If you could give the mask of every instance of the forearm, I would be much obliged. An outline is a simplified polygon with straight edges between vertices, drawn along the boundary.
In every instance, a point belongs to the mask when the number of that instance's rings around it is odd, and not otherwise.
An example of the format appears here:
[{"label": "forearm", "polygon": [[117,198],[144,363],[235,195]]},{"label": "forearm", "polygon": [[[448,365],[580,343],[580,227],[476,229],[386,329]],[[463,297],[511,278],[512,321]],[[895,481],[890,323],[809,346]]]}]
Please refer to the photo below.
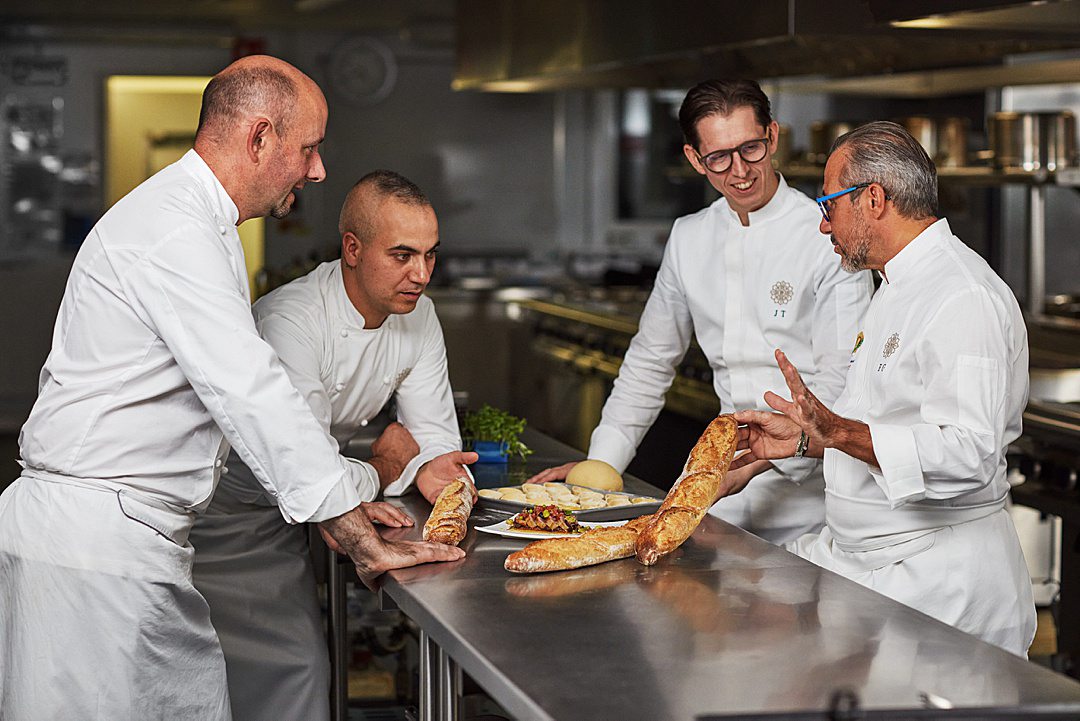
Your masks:
[{"label": "forearm", "polygon": [[822,457],[825,447],[833,448],[877,468],[879,463],[873,446],[873,442],[869,426],[861,422],[836,416],[830,431],[821,438],[810,438],[806,456]]},{"label": "forearm", "polygon": [[382,545],[382,540],[364,512],[358,507],[342,515],[320,522],[321,525],[345,551],[357,566],[363,566],[376,557]]}]

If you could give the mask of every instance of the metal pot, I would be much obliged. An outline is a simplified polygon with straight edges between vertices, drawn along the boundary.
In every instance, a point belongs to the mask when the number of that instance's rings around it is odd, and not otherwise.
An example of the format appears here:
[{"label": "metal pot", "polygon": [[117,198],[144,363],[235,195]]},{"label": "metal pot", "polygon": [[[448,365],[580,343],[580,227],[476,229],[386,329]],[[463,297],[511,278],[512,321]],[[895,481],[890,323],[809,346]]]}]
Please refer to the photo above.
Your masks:
[{"label": "metal pot", "polygon": [[833,143],[839,137],[857,127],[858,123],[846,121],[816,121],[811,124],[809,149],[806,160],[810,163],[825,164]]},{"label": "metal pot", "polygon": [[989,123],[990,146],[993,153],[995,167],[1003,168],[1019,168],[1030,171],[1041,169],[1052,170],[1075,166],[1077,162],[1077,145],[1075,116],[1069,111],[1051,112],[1008,112],[993,113]]},{"label": "metal pot", "polygon": [[933,118],[924,116],[905,117],[899,121],[920,143],[938,167],[964,167],[967,163],[967,136],[968,122],[966,118],[958,117]]}]

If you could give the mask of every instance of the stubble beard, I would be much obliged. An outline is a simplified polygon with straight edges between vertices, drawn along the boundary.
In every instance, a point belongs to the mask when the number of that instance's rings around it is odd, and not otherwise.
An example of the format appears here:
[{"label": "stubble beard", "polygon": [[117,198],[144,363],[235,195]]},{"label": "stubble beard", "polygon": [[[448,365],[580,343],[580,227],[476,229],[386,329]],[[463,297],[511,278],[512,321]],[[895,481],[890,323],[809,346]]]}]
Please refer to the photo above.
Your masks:
[{"label": "stubble beard", "polygon": [[283,219],[292,211],[292,205],[288,199],[288,193],[278,204],[272,207],[269,213],[270,216],[276,219]]},{"label": "stubble beard", "polygon": [[848,273],[855,273],[866,269],[868,261],[871,240],[868,225],[860,214],[854,219],[851,235],[851,242],[850,249],[846,249],[840,244],[841,268]]}]

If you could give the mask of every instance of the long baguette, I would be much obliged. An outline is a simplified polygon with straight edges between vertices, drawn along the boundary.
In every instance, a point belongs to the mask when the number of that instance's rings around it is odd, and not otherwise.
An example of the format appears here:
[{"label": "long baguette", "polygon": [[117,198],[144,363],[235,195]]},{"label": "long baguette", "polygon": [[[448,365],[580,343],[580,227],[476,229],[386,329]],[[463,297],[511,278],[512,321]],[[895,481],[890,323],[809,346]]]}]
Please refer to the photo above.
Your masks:
[{"label": "long baguette", "polygon": [[734,454],[737,443],[737,424],[732,415],[721,415],[712,421],[690,453],[682,476],[671,489],[651,523],[641,531],[636,541],[636,556],[643,565],[653,565],[661,557],[675,550],[692,534],[719,493]]},{"label": "long baguette", "polygon": [[447,485],[438,496],[423,530],[423,540],[456,546],[467,534],[467,522],[473,506],[472,490],[468,481],[459,478]]},{"label": "long baguette", "polygon": [[577,537],[548,539],[533,542],[521,550],[509,555],[504,562],[504,569],[516,573],[534,573],[573,569],[628,557],[635,554],[635,542],[640,530],[650,522],[652,516],[642,516],[622,526],[594,528]]}]

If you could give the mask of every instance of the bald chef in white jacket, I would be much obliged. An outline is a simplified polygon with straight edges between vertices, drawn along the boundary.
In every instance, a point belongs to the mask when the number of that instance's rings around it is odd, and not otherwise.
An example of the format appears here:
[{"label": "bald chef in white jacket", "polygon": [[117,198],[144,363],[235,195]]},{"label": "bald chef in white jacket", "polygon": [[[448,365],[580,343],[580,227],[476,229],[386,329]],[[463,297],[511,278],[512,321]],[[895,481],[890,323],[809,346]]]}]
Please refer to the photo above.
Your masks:
[{"label": "bald chef in white jacket", "polygon": [[779,350],[775,353],[793,399],[789,402],[770,392],[764,400],[783,415],[757,411],[739,412],[736,418],[746,424],[740,446],[751,449],[732,466],[791,455],[825,456],[826,528],[790,544],[790,550],[929,615],[1021,656],[1025,654],[1035,633],[1035,611],[1029,574],[1007,510],[1006,449],[1019,435],[1028,392],[1027,330],[1014,295],[983,259],[954,236],[946,219],[936,218],[937,182],[935,166],[915,139],[897,124],[881,122],[860,127],[836,141],[825,171],[821,230],[830,233],[844,268],[880,270],[884,282],[874,298],[856,342],[844,391],[831,410],[804,385],[792,360]]},{"label": "bald chef in white jacket", "polygon": [[[297,389],[342,450],[393,397],[399,422],[385,432],[403,434],[411,444],[413,457],[403,467],[380,463],[386,433],[374,444],[374,464],[345,457],[360,498],[371,501],[379,492],[398,496],[414,485],[432,503],[446,484],[469,473],[463,464],[476,461],[476,453],[463,453],[448,374],[444,341],[432,301],[422,294],[430,280],[439,243],[437,219],[429,201],[416,185],[393,171],[379,170],[364,176],[348,193],[340,214],[342,260],[324,263],[305,276],[274,291],[253,305],[257,328],[278,355]],[[207,600],[225,655],[234,720],[318,721],[329,717],[329,674],[326,639],[304,528],[286,524],[250,469],[234,453],[208,511],[197,519],[190,538],[195,549],[194,584]],[[390,507],[381,509],[392,526],[408,520]]]},{"label": "bald chef in white jacket", "polygon": [[[842,387],[852,340],[873,290],[869,273],[846,274],[835,264],[827,238],[816,230],[817,208],[809,198],[789,186],[771,165],[779,128],[771,118],[769,101],[756,82],[708,80],[689,90],[678,115],[686,141],[684,151],[691,165],[723,196],[711,206],[675,221],[656,281],[588,449],[588,458],[603,460],[622,472],[634,457],[636,449],[661,410],[678,366],[694,336],[712,367],[714,388],[721,412],[763,406],[763,392],[783,381],[771,354],[775,347],[789,348],[806,370],[807,382],[824,398],[835,399]],[[815,459],[779,459],[747,465],[729,478],[740,487],[757,475],[745,492],[722,499],[709,512],[777,544],[821,528],[824,521],[824,484],[820,462]],[[536,482],[565,477],[573,463],[537,474]]]},{"label": "bald chef in white jacket", "polygon": [[366,575],[420,562],[461,558],[461,550],[442,545],[385,541],[373,530],[346,462],[253,324],[238,224],[254,216],[287,214],[301,186],[325,177],[319,151],[327,116],[326,102],[315,83],[286,62],[254,55],[225,68],[207,87],[194,149],[121,199],[91,230],[72,265],[35,404],[19,438],[24,472],[0,497],[0,718],[9,721],[57,719],[222,721],[231,718],[223,657],[206,602],[191,584],[192,547],[187,539],[194,519],[209,504],[231,443],[289,522],[319,521]]}]

